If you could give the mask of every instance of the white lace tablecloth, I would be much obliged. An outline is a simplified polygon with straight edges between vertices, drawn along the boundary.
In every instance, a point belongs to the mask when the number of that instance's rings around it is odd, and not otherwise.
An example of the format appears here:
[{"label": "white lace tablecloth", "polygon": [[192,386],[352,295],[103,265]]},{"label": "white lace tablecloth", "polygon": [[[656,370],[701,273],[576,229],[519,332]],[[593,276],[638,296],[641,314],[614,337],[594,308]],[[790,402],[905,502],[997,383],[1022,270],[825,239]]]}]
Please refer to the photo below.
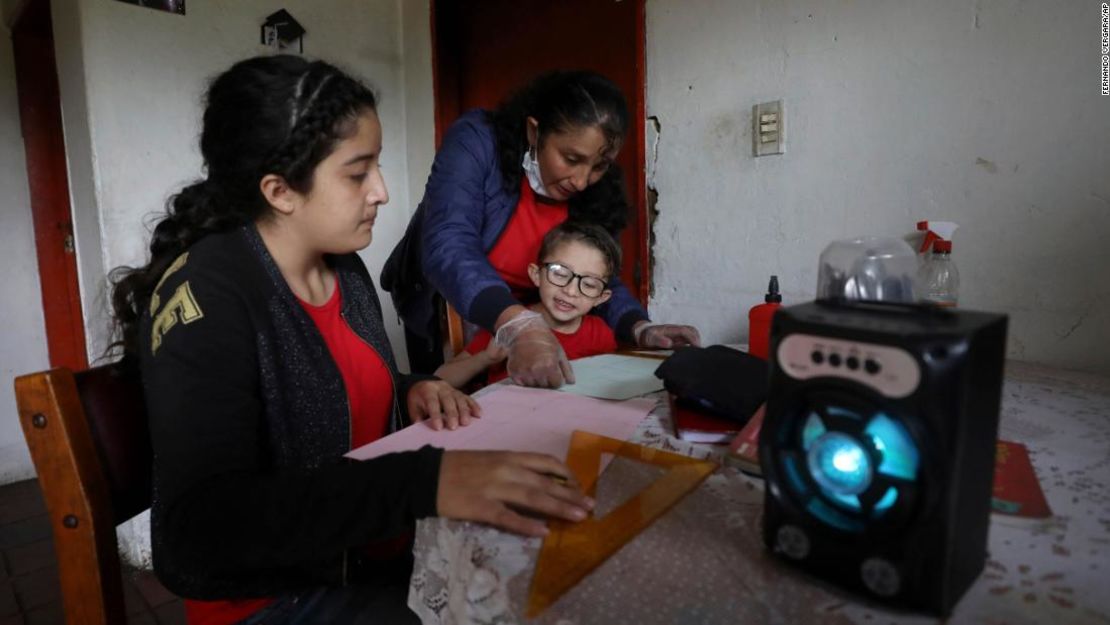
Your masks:
[{"label": "white lace tablecloth", "polygon": [[[948,623],[1014,623],[1110,623],[1110,410],[1110,379],[1019,363],[1007,363],[1000,438],[1026,443],[1054,517],[1040,521],[992,515],[987,567],[956,608]],[[761,539],[762,481],[724,467],[532,622],[568,625],[635,623],[639,625],[686,623],[930,623],[932,619],[890,611],[808,577],[767,554]],[[524,622],[524,609],[541,539],[527,539],[474,523],[429,519],[418,523],[409,604],[425,624],[462,625]],[[654,468],[618,458],[605,471],[598,486],[598,514],[603,514],[654,479]],[[635,442],[698,457],[720,455],[720,447],[690,444],[672,437],[665,402],[661,401],[635,434]]]}]

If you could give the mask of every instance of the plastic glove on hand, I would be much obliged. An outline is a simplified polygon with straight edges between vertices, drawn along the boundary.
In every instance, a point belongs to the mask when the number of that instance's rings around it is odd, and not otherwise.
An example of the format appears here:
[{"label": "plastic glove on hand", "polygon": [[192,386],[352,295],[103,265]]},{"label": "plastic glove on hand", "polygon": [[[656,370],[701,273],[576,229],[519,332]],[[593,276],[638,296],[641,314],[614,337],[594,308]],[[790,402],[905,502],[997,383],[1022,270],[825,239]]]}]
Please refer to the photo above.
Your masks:
[{"label": "plastic glove on hand", "polygon": [[566,383],[574,384],[573,371],[563,349],[539,313],[528,311],[517,316],[506,323],[498,330],[495,341],[508,351],[507,362],[507,371],[514,383],[525,386],[557,388]]}]

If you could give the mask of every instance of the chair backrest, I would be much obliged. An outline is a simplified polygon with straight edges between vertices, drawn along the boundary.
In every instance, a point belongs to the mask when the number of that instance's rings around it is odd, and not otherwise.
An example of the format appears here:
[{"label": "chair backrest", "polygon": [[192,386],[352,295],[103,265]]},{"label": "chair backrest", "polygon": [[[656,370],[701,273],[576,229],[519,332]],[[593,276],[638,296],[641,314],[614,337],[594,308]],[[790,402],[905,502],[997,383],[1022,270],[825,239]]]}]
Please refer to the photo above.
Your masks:
[{"label": "chair backrest", "polygon": [[44,496],[51,521],[66,621],[71,624],[107,625],[126,621],[116,526],[150,506],[152,458],[145,404],[138,375],[115,363],[76,373],[62,368],[21,376],[14,381],[20,420]]},{"label": "chair backrest", "polygon": [[463,319],[459,313],[449,304],[444,301],[444,315],[443,319],[444,331],[441,333],[444,338],[444,344],[443,348],[445,361],[449,360],[460,353],[465,349],[466,345],[465,329]]}]

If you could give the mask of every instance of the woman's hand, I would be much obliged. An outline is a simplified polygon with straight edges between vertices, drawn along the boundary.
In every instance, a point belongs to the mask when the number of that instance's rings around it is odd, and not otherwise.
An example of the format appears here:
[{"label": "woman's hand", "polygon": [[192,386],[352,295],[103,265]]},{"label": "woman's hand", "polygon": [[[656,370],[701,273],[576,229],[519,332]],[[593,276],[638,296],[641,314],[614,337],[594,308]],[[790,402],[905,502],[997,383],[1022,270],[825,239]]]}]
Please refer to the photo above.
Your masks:
[{"label": "woman's hand", "polygon": [[532,311],[525,311],[510,319],[499,328],[496,335],[495,342],[507,350],[507,372],[515,383],[524,386],[558,388],[565,383],[574,384],[573,370],[560,344],[540,314]]},{"label": "woman's hand", "polygon": [[471,397],[461,392],[442,380],[426,380],[413,384],[408,393],[407,400],[408,413],[413,423],[428,420],[431,428],[438,431],[445,425],[450,431],[460,426],[469,425],[471,418],[480,417],[481,408]]},{"label": "woman's hand", "polygon": [[552,456],[534,453],[478,451],[445,451],[442,457],[437,494],[437,513],[440,517],[483,522],[510,531],[530,536],[544,536],[548,531],[545,522],[522,515],[517,509],[572,521],[583,520],[594,505],[594,501],[585,496],[567,466]]},{"label": "woman's hand", "polygon": [[700,346],[701,342],[698,330],[692,326],[672,324],[651,324],[643,320],[634,327],[633,332],[637,346],[642,348],[669,349],[685,346]]}]

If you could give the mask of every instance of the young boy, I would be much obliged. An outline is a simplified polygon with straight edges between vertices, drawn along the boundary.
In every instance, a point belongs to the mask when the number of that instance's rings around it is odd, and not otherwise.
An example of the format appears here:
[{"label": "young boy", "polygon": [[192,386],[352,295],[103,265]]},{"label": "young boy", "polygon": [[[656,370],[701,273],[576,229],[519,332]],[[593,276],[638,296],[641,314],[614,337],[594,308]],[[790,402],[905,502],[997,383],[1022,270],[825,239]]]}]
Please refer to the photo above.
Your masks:
[{"label": "young boy", "polygon": [[[533,283],[538,289],[540,301],[529,307],[534,311],[539,312],[552,330],[570,360],[615,351],[617,347],[615,335],[601,317],[588,314],[593,308],[608,301],[612,294],[606,282],[620,267],[620,250],[613,238],[601,227],[591,224],[565,222],[554,228],[544,237],[536,263],[529,264],[528,273]],[[496,344],[488,331],[481,330],[459,356],[438,368],[435,374],[457,388],[461,388],[481,372],[488,370],[488,384],[506,378],[505,351]]]}]

